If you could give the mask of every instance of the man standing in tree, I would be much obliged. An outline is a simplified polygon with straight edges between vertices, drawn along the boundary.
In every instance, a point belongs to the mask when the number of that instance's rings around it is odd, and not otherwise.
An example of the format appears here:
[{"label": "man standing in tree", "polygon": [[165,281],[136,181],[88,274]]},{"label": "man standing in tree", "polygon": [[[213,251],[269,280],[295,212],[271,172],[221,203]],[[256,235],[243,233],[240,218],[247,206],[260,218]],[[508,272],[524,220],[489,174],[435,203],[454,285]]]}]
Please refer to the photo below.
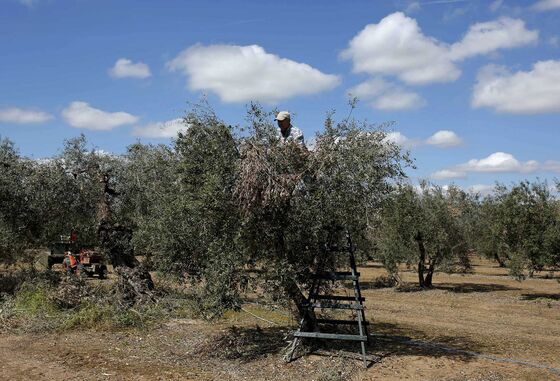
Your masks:
[{"label": "man standing in tree", "polygon": [[304,138],[303,133],[299,129],[295,127],[291,124],[290,115],[289,111],[282,111],[277,114],[275,120],[277,121],[279,129],[279,137],[282,143],[290,142],[294,142],[304,147],[305,147]]}]

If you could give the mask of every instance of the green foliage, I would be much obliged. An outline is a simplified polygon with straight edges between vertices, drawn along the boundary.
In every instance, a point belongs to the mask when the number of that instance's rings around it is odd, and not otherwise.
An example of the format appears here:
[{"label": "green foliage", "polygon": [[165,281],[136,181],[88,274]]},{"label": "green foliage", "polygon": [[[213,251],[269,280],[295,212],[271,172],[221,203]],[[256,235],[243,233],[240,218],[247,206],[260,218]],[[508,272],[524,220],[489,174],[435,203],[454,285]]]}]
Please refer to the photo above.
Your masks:
[{"label": "green foliage", "polygon": [[514,185],[509,189],[502,185],[496,185],[495,195],[487,197],[482,203],[482,223],[481,233],[478,242],[478,249],[482,254],[496,259],[501,263],[508,266],[512,274],[518,277],[522,277],[527,273],[531,275],[548,267],[557,267],[560,263],[560,205],[550,192],[547,182],[532,182],[524,181]]},{"label": "green foliage", "polygon": [[28,245],[28,237],[32,235],[36,228],[34,214],[34,210],[27,207],[31,190],[27,179],[29,176],[32,168],[29,162],[20,157],[12,142],[6,139],[0,139],[0,146],[0,261],[5,262],[12,262]]},{"label": "green foliage", "polygon": [[403,185],[388,199],[381,215],[380,228],[378,233],[379,241],[380,257],[385,267],[393,276],[398,277],[399,265],[404,264],[410,267],[416,265],[419,275],[419,286],[431,286],[432,277],[436,269],[446,271],[463,271],[469,269],[468,246],[469,221],[472,211],[472,203],[468,195],[457,188],[452,187],[446,191],[439,187],[423,182],[419,192],[409,185]]},{"label": "green foliage", "polygon": [[77,304],[70,308],[57,298],[69,287],[68,279],[62,283],[54,282],[51,275],[46,273],[37,273],[35,277],[30,277],[26,274],[21,275],[26,281],[19,286],[13,296],[4,295],[4,299],[0,299],[0,331],[8,330],[18,330],[38,332],[72,329],[143,329],[159,325],[163,322],[173,318],[192,318],[199,313],[194,297],[189,293],[182,290],[172,290],[164,285],[160,285],[160,294],[157,302],[143,304],[132,308],[122,309],[113,296],[114,290],[109,286],[100,288],[87,282],[81,284],[82,290],[71,289],[71,293],[77,292],[85,296],[77,298]]},{"label": "green foliage", "polygon": [[78,234],[78,245],[94,246],[96,242],[96,230],[97,206],[100,196],[98,180],[86,171],[95,163],[106,163],[111,159],[102,157],[93,151],[87,151],[85,136],[67,141],[60,156],[46,160],[31,160],[20,157],[11,142],[3,139],[0,143],[0,198],[0,260],[5,263],[23,258],[25,249],[48,246],[62,235],[66,235],[75,230]]},{"label": "green foliage", "polygon": [[184,118],[189,128],[175,140],[172,148],[135,145],[130,148],[126,158],[127,175],[123,176],[123,198],[135,226],[134,243],[136,251],[150,254],[155,267],[162,272],[184,275],[196,286],[200,309],[206,317],[219,316],[226,308],[238,308],[241,294],[248,288],[262,292],[276,300],[293,299],[300,291],[293,287],[294,282],[303,287],[307,272],[319,265],[332,268],[338,265],[340,257],[322,252],[323,245],[329,240],[344,240],[341,227],[351,232],[360,254],[371,251],[373,225],[379,206],[396,181],[404,177],[402,166],[410,163],[396,145],[386,142],[384,128],[350,120],[335,123],[332,114],[328,116],[324,131],[315,136],[316,146],[312,151],[295,144],[280,144],[273,121],[274,115],[255,104],[250,104],[245,127],[231,127],[222,122],[207,105],[202,103]]},{"label": "green foliage", "polygon": [[56,304],[48,297],[52,291],[51,287],[41,282],[42,283],[25,283],[16,295],[15,302],[15,307],[19,313],[33,316],[54,314],[57,310]]}]

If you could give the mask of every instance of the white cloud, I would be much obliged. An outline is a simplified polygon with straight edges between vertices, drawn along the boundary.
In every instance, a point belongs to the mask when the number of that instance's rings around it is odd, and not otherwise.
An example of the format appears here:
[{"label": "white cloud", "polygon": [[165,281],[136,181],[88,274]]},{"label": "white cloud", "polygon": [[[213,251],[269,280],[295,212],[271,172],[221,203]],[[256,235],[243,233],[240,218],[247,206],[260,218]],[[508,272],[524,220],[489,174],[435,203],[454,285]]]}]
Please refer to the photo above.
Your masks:
[{"label": "white cloud", "polygon": [[496,152],[483,159],[472,159],[465,163],[457,166],[457,169],[470,172],[486,172],[490,173],[507,172],[527,173],[536,171],[539,166],[538,162],[533,160],[522,163],[511,154],[502,152]]},{"label": "white cloud", "polygon": [[434,172],[431,176],[431,178],[438,180],[453,179],[459,179],[466,178],[466,173],[467,172],[448,169],[444,169],[439,171]]},{"label": "white cloud", "polygon": [[306,64],[297,62],[268,53],[262,47],[255,45],[246,46],[224,45],[213,45],[209,46],[195,45],[183,51],[175,58],[166,64],[171,71],[179,71],[186,76],[189,89],[194,91],[201,90],[215,92],[223,102],[245,102],[253,100],[257,100],[268,103],[275,103],[295,96],[315,94],[333,88],[339,84],[340,80],[338,76],[326,74]]},{"label": "white cloud", "polygon": [[560,0],[540,0],[535,3],[532,7],[534,10],[539,11],[546,11],[551,10],[560,9]]},{"label": "white cloud", "polygon": [[384,74],[397,76],[406,83],[416,84],[451,81],[459,78],[460,72],[449,60],[447,56],[448,49],[447,45],[423,34],[416,21],[400,12],[396,12],[385,17],[377,24],[369,24],[350,41],[348,48],[341,53],[341,58],[352,60],[353,64],[353,71],[358,73],[363,72],[372,75]]},{"label": "white cloud", "polygon": [[560,61],[548,60],[535,63],[532,70],[527,72],[520,71],[512,74],[504,67],[492,65],[486,66],[479,72],[471,103],[473,107],[489,107],[499,112],[518,114],[531,114],[560,112]]},{"label": "white cloud", "polygon": [[185,132],[188,127],[182,118],[179,118],[163,122],[152,123],[144,126],[138,126],[134,127],[133,131],[133,135],[138,136],[152,138],[172,138],[177,137],[178,132]]},{"label": "white cloud", "polygon": [[371,104],[373,108],[380,110],[397,110],[414,109],[422,107],[426,104],[425,100],[417,93],[407,90],[397,85],[379,78],[371,78],[371,79],[356,86],[348,91],[359,98],[369,100],[374,100]]},{"label": "white cloud", "polygon": [[116,61],[114,66],[109,70],[109,74],[113,77],[118,78],[132,77],[133,78],[139,78],[143,79],[151,76],[151,72],[148,65],[140,62],[134,63],[130,60],[125,58],[121,58]]},{"label": "white cloud", "polygon": [[462,40],[450,45],[423,34],[416,20],[399,11],[384,17],[378,24],[369,24],[350,41],[348,48],[341,53],[341,58],[353,61],[353,72],[375,75],[394,75],[404,82],[417,85],[438,82],[448,82],[456,80],[462,74],[456,63],[472,56],[490,53],[499,49],[518,47],[536,41],[539,32],[526,29],[523,21],[509,18],[501,18],[495,21],[473,24]]},{"label": "white cloud", "polygon": [[96,155],[104,157],[117,157],[119,156],[111,152],[107,151],[103,149],[97,149],[99,148],[95,149],[93,151]]},{"label": "white cloud", "polygon": [[455,132],[447,130],[440,130],[435,133],[430,137],[426,140],[426,144],[436,146],[442,148],[447,148],[459,146],[463,143],[462,140]]},{"label": "white cloud", "polygon": [[12,107],[10,108],[0,109],[0,123],[31,124],[43,123],[51,120],[53,116],[45,112],[37,110],[31,109],[25,109]]},{"label": "white cloud", "polygon": [[414,109],[423,107],[426,103],[424,99],[418,94],[413,92],[402,90],[394,90],[385,93],[378,97],[373,103],[373,107],[379,110],[397,110]]},{"label": "white cloud", "polygon": [[391,85],[386,81],[378,77],[373,78],[365,82],[363,82],[348,90],[352,95],[362,99],[368,99],[379,95],[386,90]]},{"label": "white cloud", "polygon": [[521,162],[512,155],[508,153],[500,152],[496,152],[485,158],[479,159],[472,159],[465,163],[457,165],[453,167],[434,172],[431,177],[439,180],[444,179],[465,178],[469,172],[486,173],[520,173],[524,174],[531,173],[538,171],[553,172],[560,173],[560,161],[549,160],[541,164],[533,159],[525,162]]},{"label": "white cloud", "polygon": [[400,132],[395,131],[393,132],[389,132],[384,139],[387,142],[395,143],[403,148],[407,149],[412,148],[418,145],[419,145],[420,142],[416,140],[412,139],[409,138]]},{"label": "white cloud", "polygon": [[476,184],[472,185],[467,188],[468,192],[475,194],[479,194],[482,196],[487,196],[493,193],[494,193],[495,185],[481,184]]},{"label": "white cloud", "polygon": [[478,55],[486,54],[501,49],[513,48],[534,43],[538,40],[538,31],[525,29],[525,24],[522,20],[503,17],[494,21],[479,23],[472,25],[461,41],[452,45],[450,49],[450,58],[455,61]]},{"label": "white cloud", "polygon": [[496,152],[485,158],[479,159],[472,159],[467,162],[451,168],[441,170],[436,172],[431,175],[432,178],[437,179],[465,178],[468,172],[489,173],[532,173],[542,168],[537,161],[533,160],[525,162],[521,162],[512,155],[508,153],[500,152]]},{"label": "white cloud", "polygon": [[395,143],[404,148],[412,148],[425,145],[431,145],[440,148],[449,148],[458,146],[462,144],[462,139],[457,134],[452,131],[442,130],[435,133],[425,140],[413,138],[410,138],[400,132],[396,131],[387,133],[385,140]]},{"label": "white cloud", "polygon": [[546,161],[543,165],[543,169],[546,171],[560,173],[560,161],[556,161],[550,160],[551,161]]},{"label": "white cloud", "polygon": [[125,112],[108,112],[91,107],[87,102],[75,101],[62,111],[62,116],[71,127],[95,130],[109,130],[124,125],[136,123],[138,121],[138,117]]}]

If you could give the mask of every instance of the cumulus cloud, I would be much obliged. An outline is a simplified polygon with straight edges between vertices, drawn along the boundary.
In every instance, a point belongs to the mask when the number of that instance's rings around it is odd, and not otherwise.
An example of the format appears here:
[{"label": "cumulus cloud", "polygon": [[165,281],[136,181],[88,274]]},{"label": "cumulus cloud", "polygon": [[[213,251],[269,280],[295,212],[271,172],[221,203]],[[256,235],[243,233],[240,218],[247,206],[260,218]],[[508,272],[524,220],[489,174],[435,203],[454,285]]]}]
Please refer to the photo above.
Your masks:
[{"label": "cumulus cloud", "polygon": [[532,7],[534,10],[539,11],[547,11],[551,10],[560,9],[560,0],[540,0],[535,3]]},{"label": "cumulus cloud", "polygon": [[419,141],[411,139],[406,136],[400,132],[395,131],[393,132],[388,132],[384,139],[387,142],[394,143],[406,149],[414,147],[418,145],[419,145]]},{"label": "cumulus cloud", "polygon": [[487,172],[491,173],[506,172],[512,172],[527,173],[536,171],[538,168],[538,162],[533,160],[522,163],[509,153],[500,152],[496,152],[483,159],[473,159],[456,167],[459,169],[470,172]]},{"label": "cumulus cloud", "polygon": [[436,146],[442,148],[447,148],[459,146],[464,142],[462,140],[455,132],[447,130],[440,130],[435,133],[430,137],[426,140],[426,144]]},{"label": "cumulus cloud", "polygon": [[51,120],[53,116],[45,112],[37,110],[31,109],[25,109],[12,107],[10,108],[0,109],[0,123],[31,124],[43,123]]},{"label": "cumulus cloud", "polygon": [[434,172],[431,176],[431,178],[438,180],[453,179],[459,179],[466,178],[466,172],[462,171],[446,169],[445,169],[438,171]]},{"label": "cumulus cloud", "polygon": [[543,165],[543,169],[546,171],[560,173],[560,161],[556,161],[550,160],[551,161],[546,161]]},{"label": "cumulus cloud", "polygon": [[255,100],[273,104],[295,96],[315,94],[333,88],[339,84],[340,80],[338,76],[326,74],[306,64],[297,62],[268,53],[261,47],[257,45],[244,46],[226,45],[195,45],[185,50],[167,64],[168,70],[182,72],[187,78],[188,89],[195,91],[199,90],[210,91],[218,95],[222,101],[234,103]]},{"label": "cumulus cloud", "polygon": [[169,121],[153,123],[143,126],[137,126],[132,130],[133,135],[138,136],[150,138],[172,138],[176,137],[179,132],[185,132],[188,127],[184,120],[180,118],[169,120]]},{"label": "cumulus cloud", "polygon": [[418,94],[395,84],[384,80],[381,78],[373,78],[349,89],[349,93],[356,96],[361,99],[370,100],[373,108],[380,110],[401,110],[421,108],[426,104],[425,100]]},{"label": "cumulus cloud", "polygon": [[402,90],[393,90],[385,93],[376,98],[372,104],[375,109],[382,110],[397,110],[414,109],[422,107],[426,104],[425,100],[418,94],[413,92]]},{"label": "cumulus cloud", "polygon": [[459,78],[460,72],[447,57],[448,47],[447,45],[423,34],[416,21],[400,12],[396,12],[383,18],[378,24],[369,24],[350,41],[348,48],[341,53],[341,58],[353,61],[353,71],[359,73],[395,75],[405,82],[415,84],[451,81]]},{"label": "cumulus cloud", "polygon": [[469,172],[486,173],[531,173],[543,168],[541,166],[537,161],[533,160],[525,162],[521,162],[512,155],[508,153],[500,152],[496,152],[485,158],[479,159],[472,159],[467,162],[451,168],[441,170],[433,173],[431,177],[435,179],[465,178]]},{"label": "cumulus cloud", "polygon": [[440,148],[449,148],[458,146],[462,144],[462,140],[455,132],[447,130],[438,131],[428,138],[424,140],[422,139],[410,138],[398,131],[389,132],[385,138],[386,141],[389,141],[397,144],[404,148],[412,148],[425,145],[431,145]]},{"label": "cumulus cloud", "polygon": [[479,72],[471,103],[473,107],[488,107],[502,113],[525,114],[551,113],[560,111],[560,61],[548,60],[535,63],[532,70],[527,72],[521,71],[514,73],[509,72],[505,67],[493,65],[486,66]]},{"label": "cumulus cloud", "polygon": [[353,72],[375,75],[392,75],[407,83],[417,85],[438,82],[448,82],[456,80],[462,74],[456,63],[470,57],[490,53],[499,49],[512,48],[535,42],[538,38],[538,32],[526,29],[522,20],[503,17],[495,21],[473,24],[462,40],[450,45],[428,36],[424,35],[415,19],[408,17],[403,12],[396,12],[385,17],[378,24],[369,24],[350,41],[348,48],[341,53],[341,58],[353,61]]},{"label": "cumulus cloud", "polygon": [[108,71],[110,75],[115,78],[124,78],[128,77],[135,78],[139,78],[143,79],[151,76],[151,72],[148,65],[141,62],[135,63],[128,59],[124,58],[119,58],[116,62],[114,66]]},{"label": "cumulus cloud", "polygon": [[483,184],[476,184],[469,186],[467,189],[467,191],[474,194],[478,194],[482,196],[486,196],[490,195],[494,193],[495,185]]},{"label": "cumulus cloud", "polygon": [[62,111],[62,116],[71,127],[95,130],[109,130],[124,125],[136,123],[138,121],[138,117],[125,112],[108,112],[91,107],[88,103],[80,101],[75,101]]},{"label": "cumulus cloud", "polygon": [[472,25],[461,41],[452,45],[450,49],[450,58],[455,61],[478,55],[488,54],[499,49],[513,48],[533,43],[538,40],[538,31],[526,29],[523,20],[504,17],[494,21],[479,23]]}]

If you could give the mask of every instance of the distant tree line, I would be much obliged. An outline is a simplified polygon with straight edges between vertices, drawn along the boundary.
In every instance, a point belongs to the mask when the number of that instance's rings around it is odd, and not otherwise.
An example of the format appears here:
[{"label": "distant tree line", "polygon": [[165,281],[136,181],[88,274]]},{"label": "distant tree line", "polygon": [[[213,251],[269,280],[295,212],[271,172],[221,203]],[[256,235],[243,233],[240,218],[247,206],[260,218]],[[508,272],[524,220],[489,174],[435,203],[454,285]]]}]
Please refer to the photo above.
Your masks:
[{"label": "distant tree line", "polygon": [[[139,280],[147,293],[152,287],[148,269],[189,280],[195,287],[201,307],[210,317],[239,306],[244,292],[250,290],[275,301],[301,302],[310,270],[330,270],[346,264],[346,257],[323,250],[326,243],[342,242],[346,230],[353,236],[359,259],[378,258],[396,281],[404,265],[416,269],[420,287],[430,287],[437,271],[469,271],[471,253],[490,257],[519,277],[559,266],[560,258],[560,208],[545,182],[522,182],[510,188],[498,185],[493,196],[478,197],[453,186],[446,190],[425,182],[418,188],[406,184],[405,167],[412,165],[407,153],[386,139],[386,126],[372,125],[349,118],[336,122],[333,113],[328,113],[323,129],[315,135],[313,148],[279,142],[272,114],[253,104],[249,106],[245,126],[231,126],[223,122],[207,104],[196,105],[183,119],[188,128],[169,145],[132,144],[122,156],[107,155],[88,148],[85,136],[67,140],[59,154],[45,161],[23,158],[8,139],[0,141],[0,253],[3,264],[33,258],[32,249],[47,246],[63,234],[76,231],[81,244],[100,247],[135,291]],[[141,264],[135,257],[144,256]]]}]

